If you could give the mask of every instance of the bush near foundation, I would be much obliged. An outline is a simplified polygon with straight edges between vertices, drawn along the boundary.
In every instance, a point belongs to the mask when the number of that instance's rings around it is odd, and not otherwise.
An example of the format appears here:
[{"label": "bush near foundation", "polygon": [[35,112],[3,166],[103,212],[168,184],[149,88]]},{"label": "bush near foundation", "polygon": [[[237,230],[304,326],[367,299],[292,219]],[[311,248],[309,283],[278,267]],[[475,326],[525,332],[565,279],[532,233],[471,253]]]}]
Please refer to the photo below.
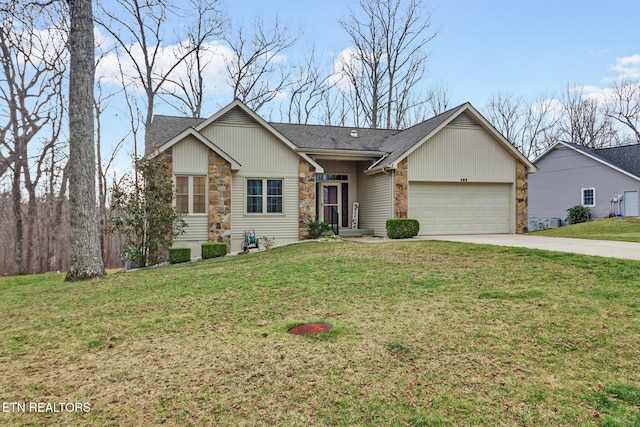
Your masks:
[{"label": "bush near foundation", "polygon": [[567,209],[568,216],[570,224],[576,224],[584,222],[588,222],[590,219],[590,208],[580,205],[576,205]]},{"label": "bush near foundation", "polygon": [[419,231],[419,221],[415,219],[402,218],[402,219],[397,218],[393,218],[386,221],[386,229],[388,237],[394,239],[409,238],[413,237],[417,235]]},{"label": "bush near foundation", "polygon": [[169,262],[172,264],[187,262],[191,260],[191,248],[170,248],[169,251]]},{"label": "bush near foundation", "polygon": [[201,246],[201,253],[202,259],[207,259],[225,256],[227,253],[227,247],[226,243],[220,242],[213,242],[211,243],[203,243]]}]

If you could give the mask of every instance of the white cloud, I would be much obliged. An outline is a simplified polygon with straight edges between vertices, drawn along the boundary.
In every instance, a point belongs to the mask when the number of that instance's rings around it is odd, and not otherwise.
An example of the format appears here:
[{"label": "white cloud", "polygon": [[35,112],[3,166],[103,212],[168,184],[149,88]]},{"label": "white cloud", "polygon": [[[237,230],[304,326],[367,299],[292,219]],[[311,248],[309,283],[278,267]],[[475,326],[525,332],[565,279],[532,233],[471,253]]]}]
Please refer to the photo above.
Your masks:
[{"label": "white cloud", "polygon": [[[120,65],[125,78],[125,83],[132,89],[142,94],[143,89],[139,82],[136,65],[122,49],[115,50],[113,40],[105,34],[100,33],[100,38],[96,39],[101,49],[106,52],[99,60],[96,70],[96,78],[101,78],[102,82],[121,86]],[[204,70],[205,88],[205,96],[213,92],[226,92],[230,91],[225,79],[225,58],[229,58],[233,53],[229,48],[217,40],[204,45],[203,63],[208,64]],[[153,75],[161,76],[168,72],[175,63],[181,47],[179,43],[158,48],[156,59],[156,67]],[[187,67],[184,62],[171,72],[170,80],[187,80]],[[139,58],[138,62],[143,68],[143,51],[139,45],[127,45],[132,57]],[[168,91],[178,90],[178,86],[167,81],[163,87]]]},{"label": "white cloud", "polygon": [[640,54],[634,54],[634,55],[618,58],[616,58],[616,62],[614,65],[610,66],[610,70],[615,71],[618,75],[618,79],[623,80],[636,80],[640,79]]},{"label": "white cloud", "polygon": [[344,93],[348,92],[352,88],[346,72],[343,70],[349,70],[350,74],[360,75],[364,75],[364,70],[357,57],[358,53],[356,49],[352,48],[346,48],[337,54],[337,55],[333,63],[332,75],[328,78],[328,83]]}]

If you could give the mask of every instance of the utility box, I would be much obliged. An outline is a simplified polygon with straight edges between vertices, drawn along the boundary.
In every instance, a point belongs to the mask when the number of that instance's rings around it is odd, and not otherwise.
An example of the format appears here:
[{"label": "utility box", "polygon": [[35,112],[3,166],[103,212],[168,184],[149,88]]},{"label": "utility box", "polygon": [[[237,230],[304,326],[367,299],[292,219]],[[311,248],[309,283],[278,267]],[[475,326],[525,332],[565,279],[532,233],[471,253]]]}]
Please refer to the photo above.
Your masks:
[{"label": "utility box", "polygon": [[550,218],[549,223],[549,228],[557,228],[561,226],[562,224],[562,219],[558,218]]}]

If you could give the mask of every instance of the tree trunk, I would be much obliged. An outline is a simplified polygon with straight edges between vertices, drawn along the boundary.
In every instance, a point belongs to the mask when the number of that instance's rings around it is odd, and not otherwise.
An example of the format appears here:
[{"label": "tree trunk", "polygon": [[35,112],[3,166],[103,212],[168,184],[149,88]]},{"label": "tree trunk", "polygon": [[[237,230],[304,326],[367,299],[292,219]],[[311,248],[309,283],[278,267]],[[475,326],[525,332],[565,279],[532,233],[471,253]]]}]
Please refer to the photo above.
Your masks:
[{"label": "tree trunk", "polygon": [[23,259],[23,246],[24,228],[22,212],[22,202],[20,180],[22,163],[19,158],[14,165],[14,169],[12,187],[12,211],[14,222],[14,269],[13,273],[18,274],[25,274],[26,272]]},{"label": "tree trunk", "polygon": [[92,0],[69,0],[71,20],[69,39],[70,60],[69,95],[70,150],[69,189],[71,236],[70,263],[66,280],[71,281],[95,278],[105,275],[99,240],[95,185],[95,149],[94,140],[93,97],[95,65]]}]

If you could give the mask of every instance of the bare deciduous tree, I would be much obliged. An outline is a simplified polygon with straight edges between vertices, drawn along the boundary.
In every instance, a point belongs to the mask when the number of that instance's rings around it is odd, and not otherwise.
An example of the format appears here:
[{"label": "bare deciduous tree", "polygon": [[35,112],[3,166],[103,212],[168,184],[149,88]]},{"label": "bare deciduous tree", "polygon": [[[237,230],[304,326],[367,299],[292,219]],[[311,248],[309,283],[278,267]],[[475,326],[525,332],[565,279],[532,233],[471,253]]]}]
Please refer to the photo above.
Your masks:
[{"label": "bare deciduous tree", "polygon": [[172,84],[172,88],[164,87],[161,95],[172,98],[178,102],[176,109],[185,115],[196,118],[201,117],[203,104],[206,94],[206,84],[205,71],[212,61],[212,57],[215,53],[210,45],[214,37],[221,36],[226,28],[228,22],[222,16],[219,6],[219,0],[189,0],[189,9],[188,13],[196,16],[195,21],[187,27],[186,34],[187,40],[180,45],[180,52],[191,52],[185,57],[184,64],[186,73],[184,76],[168,77],[167,82]]},{"label": "bare deciduous tree", "polygon": [[592,98],[588,98],[584,96],[584,89],[581,87],[573,88],[568,85],[562,99],[563,113],[558,125],[560,139],[574,144],[586,146],[593,148],[601,148],[619,145],[620,140],[617,132],[612,123],[612,119],[603,113],[597,100]]},{"label": "bare deciduous tree", "polygon": [[[26,4],[13,0],[9,9],[0,11],[0,56],[0,103],[1,115],[6,121],[0,125],[0,176],[11,170],[11,180],[14,263],[15,272],[21,274],[26,273],[36,264],[34,242],[36,218],[39,212],[37,205],[37,190],[50,158],[57,159],[53,152],[60,136],[62,109],[62,86],[65,70],[64,28],[54,28],[53,24],[59,21],[61,14],[59,7],[44,8],[38,4]],[[23,200],[24,190],[28,195],[27,212]],[[36,151],[35,143],[42,144]]]},{"label": "bare deciduous tree", "polygon": [[433,88],[429,90],[429,92],[427,104],[429,108],[429,113],[433,116],[438,115],[450,109],[451,107],[451,96],[447,88],[441,85],[438,85]]},{"label": "bare deciduous tree", "polygon": [[290,92],[287,116],[289,122],[307,124],[314,114],[324,102],[327,102],[332,86],[329,82],[332,76],[331,73],[323,77],[320,72],[321,68],[317,62],[315,52],[315,48],[312,48],[304,64],[297,67],[298,75],[293,81],[290,87]]},{"label": "bare deciduous tree", "polygon": [[290,73],[282,62],[285,52],[298,41],[300,33],[292,34],[288,27],[280,22],[276,16],[272,27],[268,28],[261,18],[257,18],[254,23],[252,32],[247,32],[245,28],[241,26],[225,35],[225,40],[233,52],[232,57],[226,59],[226,67],[228,84],[232,89],[234,99],[239,99],[255,111],[259,110],[267,103],[271,101],[288,87]]},{"label": "bare deciduous tree", "polygon": [[71,237],[69,269],[65,280],[72,281],[96,278],[105,275],[99,239],[95,187],[96,167],[93,108],[94,104],[95,48],[94,38],[92,0],[68,0],[70,17],[69,47],[70,57],[69,96],[69,126],[70,148],[69,191]]},{"label": "bare deciduous tree", "polygon": [[498,94],[492,96],[486,109],[488,119],[496,128],[508,140],[526,156],[530,159],[537,157],[543,150],[557,140],[556,129],[559,118],[558,112],[554,108],[554,101],[550,96],[540,95],[534,103],[528,103],[521,97],[517,97],[512,94]]},{"label": "bare deciduous tree", "polygon": [[352,11],[348,19],[340,21],[354,46],[353,52],[343,63],[342,71],[351,87],[352,104],[355,114],[364,114],[364,124],[373,128],[384,126],[388,128],[399,128],[406,124],[406,115],[412,109],[422,104],[426,99],[414,93],[418,84],[424,75],[428,58],[425,46],[437,36],[439,30],[432,30],[431,16],[422,0],[409,0],[404,8],[400,0],[360,0],[361,17]]},{"label": "bare deciduous tree", "polygon": [[640,143],[640,81],[636,81],[626,79],[615,82],[605,101],[605,112],[606,116],[618,122],[631,131],[633,138],[631,142]]},{"label": "bare deciduous tree", "polygon": [[170,2],[163,0],[116,0],[110,3],[111,8],[104,5],[100,6],[96,22],[103,28],[115,39],[117,46],[116,53],[122,51],[134,70],[132,76],[125,76],[142,87],[146,99],[145,130],[151,124],[153,116],[156,97],[177,68],[194,52],[195,46],[185,49],[174,47],[175,59],[168,64],[164,64],[163,48],[162,41],[166,39],[166,25],[169,15],[175,15],[176,9]]}]

